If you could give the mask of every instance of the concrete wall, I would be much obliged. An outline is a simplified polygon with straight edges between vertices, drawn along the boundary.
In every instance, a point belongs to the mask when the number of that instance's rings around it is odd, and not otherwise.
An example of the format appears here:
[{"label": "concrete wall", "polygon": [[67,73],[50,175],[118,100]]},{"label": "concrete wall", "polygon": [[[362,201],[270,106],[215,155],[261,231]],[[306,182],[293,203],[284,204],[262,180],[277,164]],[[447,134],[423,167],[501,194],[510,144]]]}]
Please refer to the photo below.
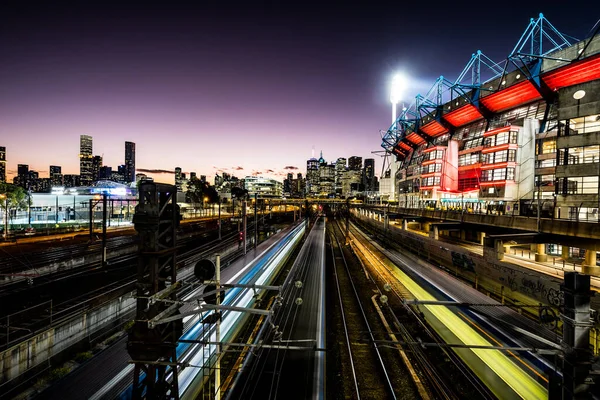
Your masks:
[{"label": "concrete wall", "polygon": [[[462,247],[442,242],[412,232],[400,230],[396,225],[390,225],[388,236],[392,239],[394,244],[407,249],[424,258],[428,259],[445,267],[450,273],[468,281],[486,291],[521,304],[536,304],[552,305],[557,306],[563,302],[560,290],[561,279],[538,273],[508,262],[493,260],[497,257],[493,249],[489,249],[495,254],[481,255],[469,251]],[[378,230],[383,230],[383,224],[376,221],[354,215],[356,218]]]},{"label": "concrete wall", "polygon": [[43,363],[47,362],[53,357],[72,346],[84,341],[89,342],[94,338],[100,335],[104,329],[114,326],[117,322],[132,319],[136,304],[132,294],[128,294],[73,318],[57,326],[52,327],[19,344],[7,349],[0,353],[0,386],[18,377],[29,370]]},{"label": "concrete wall", "polygon": [[[559,89],[558,102],[558,120],[564,120],[576,117],[596,114],[600,113],[600,99],[597,94],[600,92],[600,80],[595,80],[593,81],[584,83]],[[584,97],[578,100],[573,97],[573,94],[581,89],[586,93]]]},{"label": "concrete wall", "polygon": [[525,119],[523,128],[520,129],[517,141],[519,148],[517,152],[517,170],[515,176],[515,183],[517,184],[518,192],[509,197],[513,199],[532,198],[531,193],[534,188],[535,172],[535,138],[536,134],[539,130],[539,121],[535,119]]}]

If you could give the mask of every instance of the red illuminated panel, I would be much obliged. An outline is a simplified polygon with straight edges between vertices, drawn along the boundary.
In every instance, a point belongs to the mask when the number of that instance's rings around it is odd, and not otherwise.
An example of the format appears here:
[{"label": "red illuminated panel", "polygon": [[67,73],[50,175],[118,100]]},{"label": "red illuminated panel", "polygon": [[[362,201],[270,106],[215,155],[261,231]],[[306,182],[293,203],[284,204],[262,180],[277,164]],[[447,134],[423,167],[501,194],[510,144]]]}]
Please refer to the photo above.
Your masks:
[{"label": "red illuminated panel", "polygon": [[404,142],[400,142],[399,145],[402,148],[407,151],[410,151],[411,150],[411,146]]},{"label": "red illuminated panel", "polygon": [[428,160],[421,163],[422,166],[424,166],[436,163],[441,163],[444,161],[440,159],[435,159],[433,160]]},{"label": "red illuminated panel", "polygon": [[499,151],[510,149],[517,149],[518,145],[516,144],[505,144],[501,145],[485,148],[482,150],[482,154],[484,154]]},{"label": "red illuminated panel", "polygon": [[542,97],[530,81],[524,81],[517,84],[482,98],[480,100],[482,104],[492,112],[496,112],[521,105],[540,98]]},{"label": "red illuminated panel", "polygon": [[[468,170],[464,170],[460,169],[463,167],[459,167],[459,170],[458,178],[461,179],[480,178],[481,172],[480,174],[480,170],[476,169],[476,168]],[[473,164],[473,166],[479,166],[482,164]]]},{"label": "red illuminated panel", "polygon": [[403,159],[405,159],[407,155],[407,153],[403,149],[396,146],[396,147],[393,148],[392,152],[397,155]]},{"label": "red illuminated panel", "polygon": [[483,136],[486,137],[487,137],[499,134],[499,133],[506,132],[511,130],[511,126],[506,126],[502,127],[494,129],[484,132]]},{"label": "red illuminated panel", "polygon": [[443,116],[444,119],[454,126],[457,127],[461,126],[479,119],[483,117],[477,108],[471,104],[468,104],[463,106],[444,115]]},{"label": "red illuminated panel", "polygon": [[506,180],[502,180],[500,181],[496,181],[480,182],[480,186],[493,186],[502,185],[506,185],[507,181]]},{"label": "red illuminated panel", "polygon": [[423,153],[428,153],[435,150],[443,150],[446,148],[443,146],[433,146],[424,150]]},{"label": "red illuminated panel", "polygon": [[588,82],[593,80],[600,79],[600,56],[595,57],[570,64],[552,71],[542,76],[542,80],[548,85],[550,89],[555,90],[561,87],[571,86],[581,83]]},{"label": "red illuminated panel", "polygon": [[414,133],[409,134],[405,139],[413,143],[419,145],[421,145],[426,142],[425,141],[421,136],[416,133],[412,132]]},{"label": "red illuminated panel", "polygon": [[441,186],[439,185],[434,185],[432,186],[422,186],[420,187],[420,191],[433,189],[434,188],[438,188]]},{"label": "red illuminated panel", "polygon": [[458,152],[458,155],[460,155],[472,153],[481,151],[483,148],[483,146],[477,146],[477,147],[466,149],[464,149]]},{"label": "red illuminated panel", "polygon": [[435,137],[448,132],[448,129],[447,129],[437,121],[432,121],[420,128],[423,132],[427,134],[428,136]]},{"label": "red illuminated panel", "polygon": [[459,166],[458,169],[459,173],[459,177],[463,176],[461,175],[463,171],[468,171],[475,170],[479,168],[481,168],[482,163],[477,163],[475,164]]},{"label": "red illuminated panel", "polygon": [[516,163],[514,162],[500,162],[502,163],[491,164],[487,164],[482,166],[481,169],[484,170],[495,169],[500,168],[504,168],[509,166],[513,166],[514,167]]}]

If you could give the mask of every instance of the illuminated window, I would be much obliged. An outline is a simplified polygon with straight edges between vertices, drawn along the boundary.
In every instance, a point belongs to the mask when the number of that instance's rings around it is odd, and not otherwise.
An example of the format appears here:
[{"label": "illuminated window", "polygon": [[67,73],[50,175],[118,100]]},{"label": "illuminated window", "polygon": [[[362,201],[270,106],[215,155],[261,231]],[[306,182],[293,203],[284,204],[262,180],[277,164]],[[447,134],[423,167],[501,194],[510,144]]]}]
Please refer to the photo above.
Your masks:
[{"label": "illuminated window", "polygon": [[510,131],[508,132],[502,132],[492,136],[486,137],[484,141],[484,146],[488,147],[492,147],[510,143],[513,144],[517,143],[517,137],[518,131]]},{"label": "illuminated window", "polygon": [[556,141],[557,140],[553,139],[551,140],[547,140],[543,141],[542,146],[542,150],[541,154],[545,154],[556,153]]},{"label": "illuminated window", "polygon": [[480,158],[481,156],[479,152],[475,152],[477,153],[472,153],[460,155],[458,159],[458,166],[464,166],[476,164],[480,162]]},{"label": "illuminated window", "polygon": [[569,120],[569,128],[566,133],[569,135],[585,134],[597,132],[600,132],[600,114],[599,114],[576,118]]}]

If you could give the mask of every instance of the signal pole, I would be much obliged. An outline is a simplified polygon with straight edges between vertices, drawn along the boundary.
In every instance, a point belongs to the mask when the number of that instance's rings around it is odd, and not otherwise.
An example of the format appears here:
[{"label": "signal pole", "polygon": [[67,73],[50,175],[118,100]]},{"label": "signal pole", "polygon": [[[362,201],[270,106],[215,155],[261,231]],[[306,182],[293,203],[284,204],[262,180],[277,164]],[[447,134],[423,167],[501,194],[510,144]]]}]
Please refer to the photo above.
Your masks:
[{"label": "signal pole", "polygon": [[247,202],[245,199],[242,204],[242,209],[243,207],[242,213],[243,217],[243,252],[244,256],[247,252],[247,240],[246,242],[247,234],[247,211],[246,213],[247,206]]}]

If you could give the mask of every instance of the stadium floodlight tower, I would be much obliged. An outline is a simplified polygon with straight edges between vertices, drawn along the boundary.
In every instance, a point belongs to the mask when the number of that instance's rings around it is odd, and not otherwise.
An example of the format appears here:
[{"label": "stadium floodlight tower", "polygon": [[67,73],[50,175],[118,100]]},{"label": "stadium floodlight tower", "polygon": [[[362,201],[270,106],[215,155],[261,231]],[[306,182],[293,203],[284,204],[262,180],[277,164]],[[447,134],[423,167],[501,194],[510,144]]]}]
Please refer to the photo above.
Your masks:
[{"label": "stadium floodlight tower", "polygon": [[397,114],[397,105],[401,98],[406,85],[406,77],[402,74],[397,74],[393,77],[392,82],[390,96],[390,101],[392,104],[392,123],[396,122]]}]

